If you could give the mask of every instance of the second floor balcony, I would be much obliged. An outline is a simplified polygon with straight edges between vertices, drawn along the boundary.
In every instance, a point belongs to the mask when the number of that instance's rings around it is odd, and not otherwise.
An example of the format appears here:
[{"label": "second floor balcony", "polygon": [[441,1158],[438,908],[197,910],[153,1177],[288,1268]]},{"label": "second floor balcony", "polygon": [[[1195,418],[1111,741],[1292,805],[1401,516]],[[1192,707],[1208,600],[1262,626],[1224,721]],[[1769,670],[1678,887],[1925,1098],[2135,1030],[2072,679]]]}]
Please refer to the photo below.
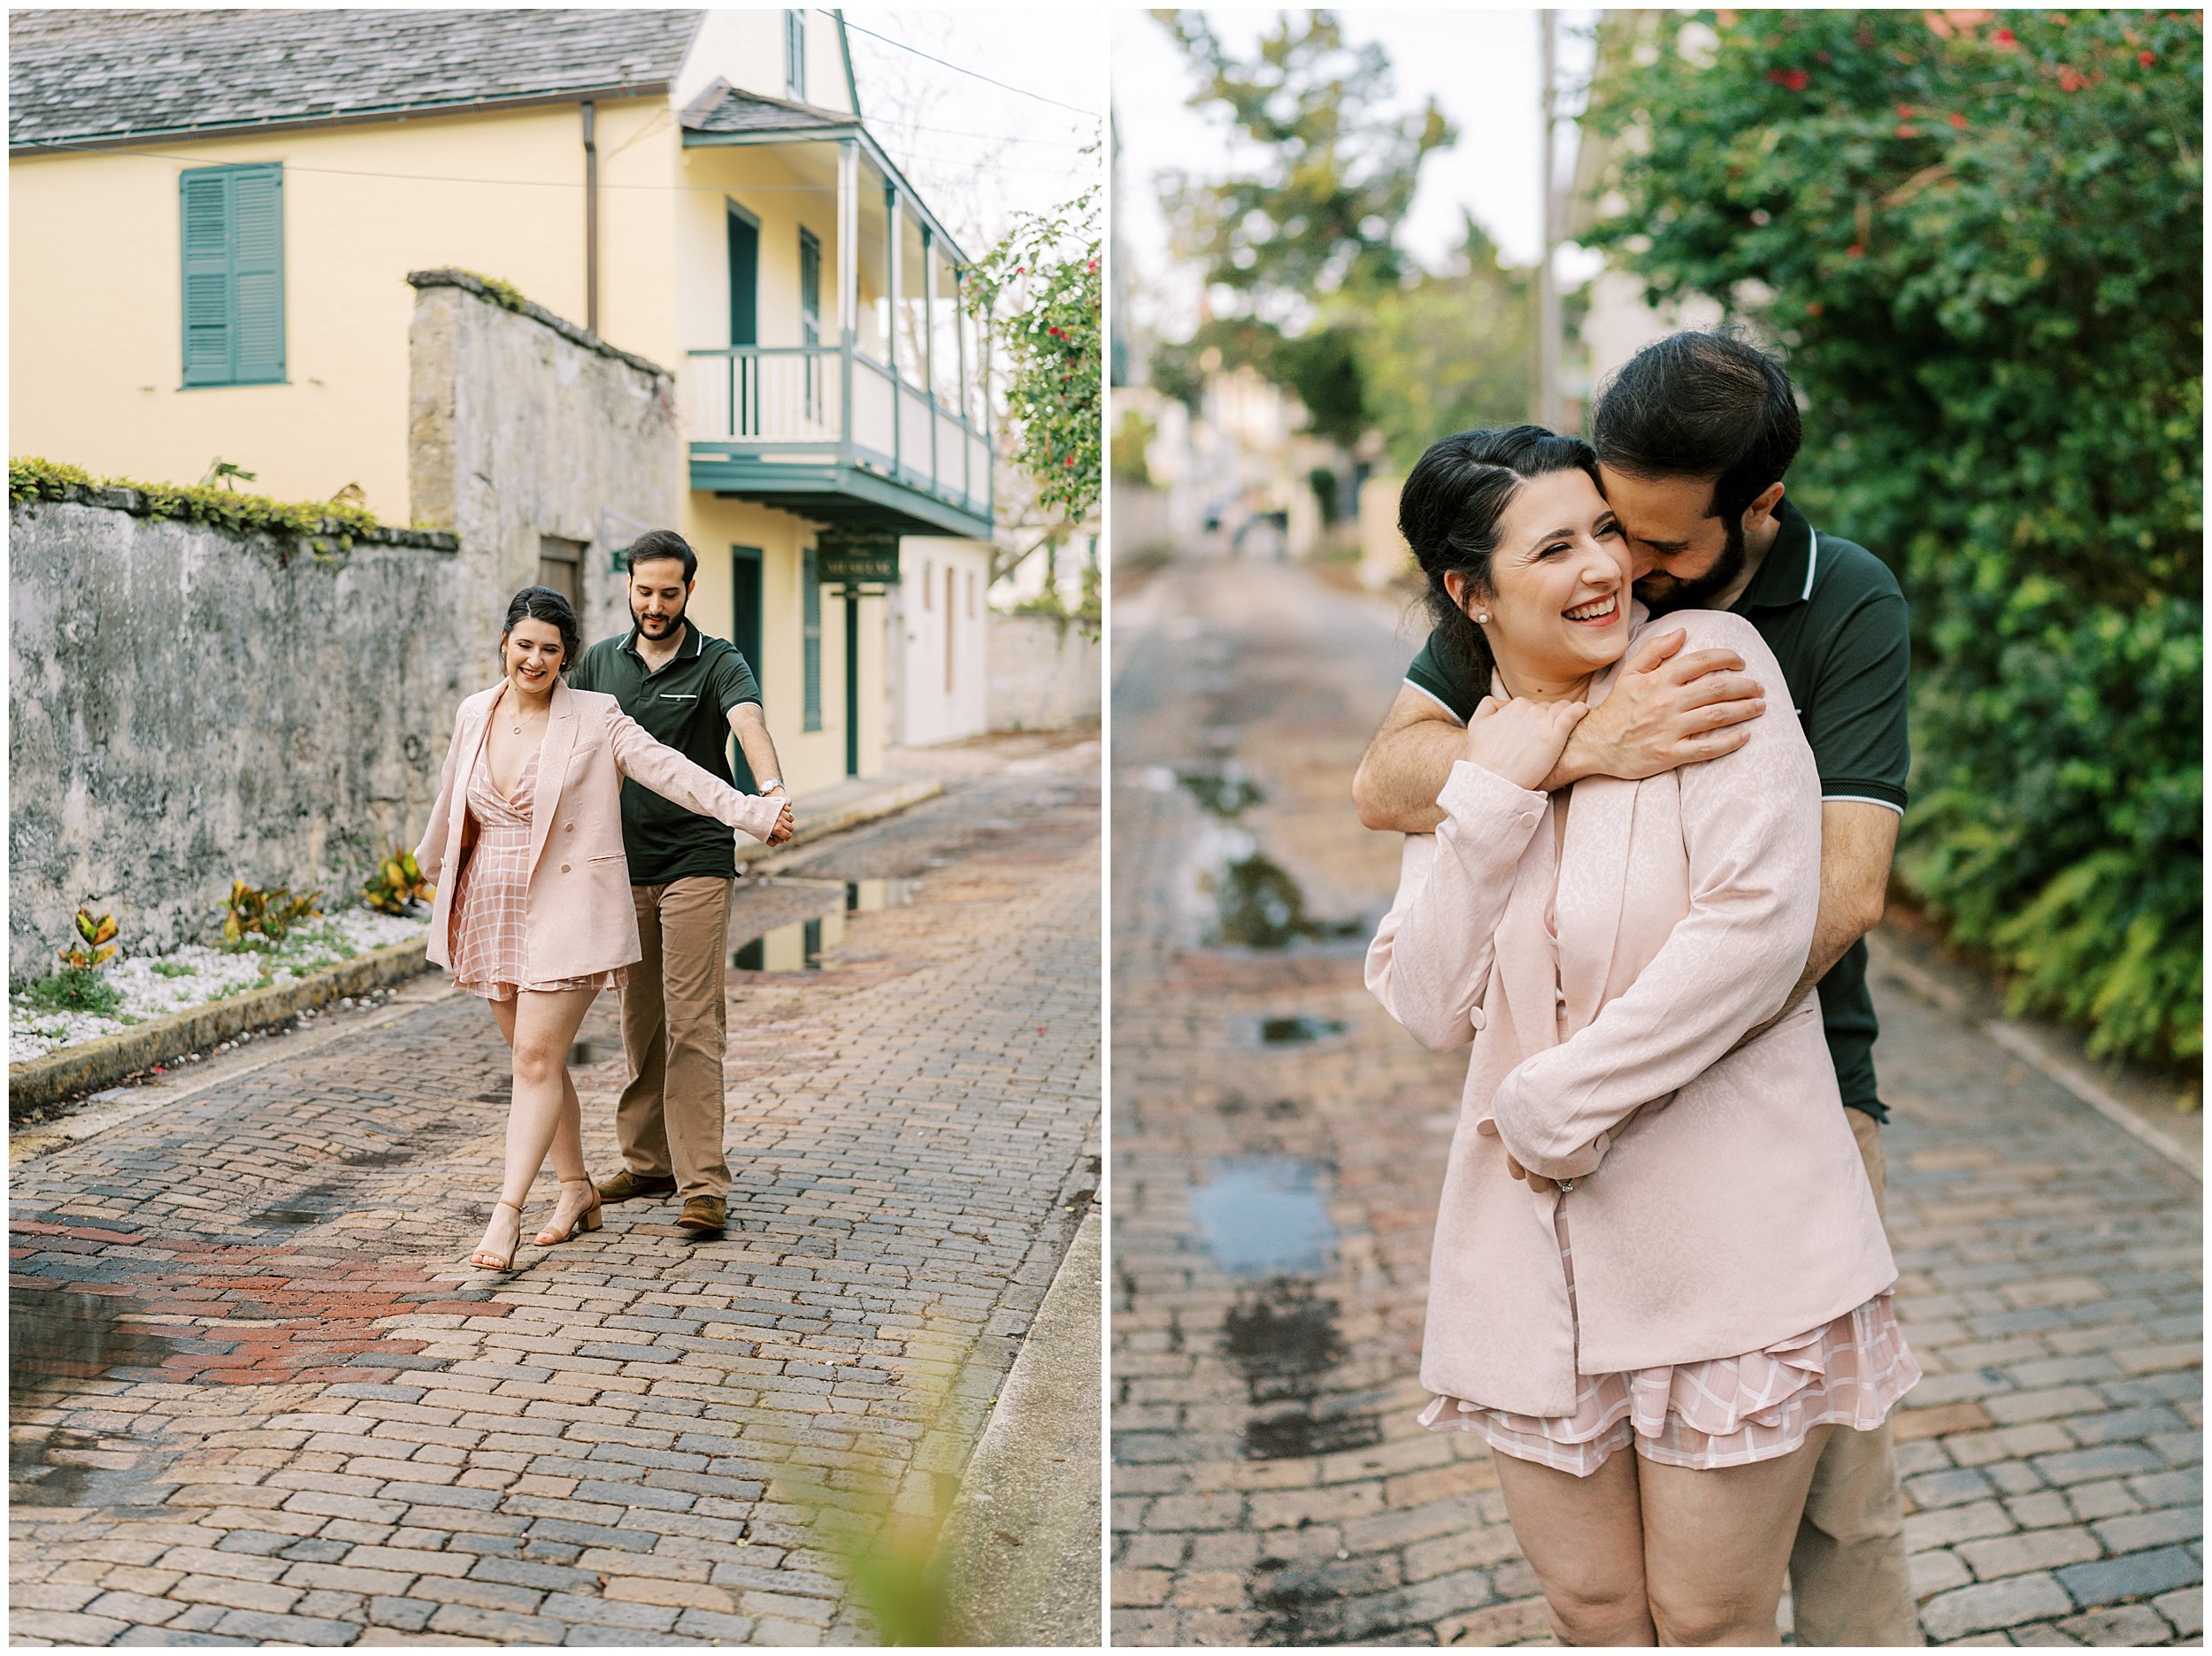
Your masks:
[{"label": "second floor balcony", "polygon": [[694,190],[722,196],[719,223],[703,208],[690,221],[699,267],[719,257],[728,271],[726,325],[713,282],[695,283],[693,328],[716,326],[728,341],[687,351],[682,391],[692,488],[760,501],[846,532],[987,537],[992,527],[993,460],[979,328],[957,303],[966,258],[856,120],[839,112],[718,88],[685,112],[686,172]]},{"label": "second floor balcony", "polygon": [[741,494],[861,494],[910,509],[935,527],[914,532],[987,536],[992,520],[993,454],[987,433],[957,407],[946,404],[856,346],[736,347],[692,350],[686,364],[684,402],[690,441],[692,486]]}]

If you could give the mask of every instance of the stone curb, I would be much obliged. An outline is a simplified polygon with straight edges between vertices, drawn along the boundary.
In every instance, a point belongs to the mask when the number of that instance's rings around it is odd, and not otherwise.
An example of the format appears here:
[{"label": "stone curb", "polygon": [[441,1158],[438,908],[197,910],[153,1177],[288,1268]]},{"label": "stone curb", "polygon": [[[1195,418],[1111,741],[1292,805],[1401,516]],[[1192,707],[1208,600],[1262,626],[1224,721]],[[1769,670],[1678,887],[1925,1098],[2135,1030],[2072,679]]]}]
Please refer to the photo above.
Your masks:
[{"label": "stone curb", "polygon": [[157,1063],[206,1049],[241,1032],[288,1021],[303,1010],[400,982],[426,970],[425,940],[416,939],[369,950],[297,979],[157,1018],[10,1067],[8,1089],[11,1108],[33,1108],[111,1084]]},{"label": "stone curb", "polygon": [[1102,1506],[1101,1484],[1102,1223],[1099,1208],[1091,1207],[1066,1250],[969,1461],[941,1535],[954,1641],[963,1644],[1090,1647],[1101,1643]]},{"label": "stone curb", "polygon": [[1960,993],[1891,947],[1877,949],[1876,964],[1928,1001],[1954,1015],[2000,1046],[2030,1064],[2083,1105],[2202,1183],[2201,1154],[2127,1108],[2087,1074],[2050,1049],[2033,1030],[2016,1021],[1980,1016]]}]

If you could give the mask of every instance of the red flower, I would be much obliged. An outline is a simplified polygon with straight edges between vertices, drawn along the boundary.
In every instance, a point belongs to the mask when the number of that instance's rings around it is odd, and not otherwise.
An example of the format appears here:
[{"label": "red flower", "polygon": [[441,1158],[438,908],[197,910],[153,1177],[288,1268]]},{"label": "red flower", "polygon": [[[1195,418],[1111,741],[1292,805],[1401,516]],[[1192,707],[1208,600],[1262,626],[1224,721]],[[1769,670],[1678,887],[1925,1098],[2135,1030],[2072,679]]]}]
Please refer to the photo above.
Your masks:
[{"label": "red flower", "polygon": [[2070,93],[2087,84],[2085,78],[2070,65],[2061,65],[2058,79],[2062,90]]},{"label": "red flower", "polygon": [[2011,45],[2016,43],[2016,37],[2010,28],[2001,28],[1995,31],[1993,39],[1998,43],[2003,45]]},{"label": "red flower", "polygon": [[1949,118],[1950,123],[1955,128],[1964,129],[1970,125],[1969,119],[1961,113],[1954,113]]},{"label": "red flower", "polygon": [[1911,139],[1918,135],[1916,127],[1905,124],[1899,124],[1895,129],[1896,136],[1901,139]]},{"label": "red flower", "polygon": [[2139,55],[2139,62],[2145,66],[2150,66],[2155,60],[2156,55],[2154,51],[2148,50],[2144,50]]},{"label": "red flower", "polygon": [[1809,73],[1801,69],[1782,70],[1777,69],[1768,71],[1767,78],[1772,82],[1793,92],[1803,91],[1809,84]]},{"label": "red flower", "polygon": [[1896,106],[1896,112],[1899,117],[1910,119],[1914,113],[1913,106],[1906,104],[1901,104]]},{"label": "red flower", "polygon": [[1847,256],[1855,258],[1863,257],[1864,252],[1863,245],[1855,242],[1847,248]]}]

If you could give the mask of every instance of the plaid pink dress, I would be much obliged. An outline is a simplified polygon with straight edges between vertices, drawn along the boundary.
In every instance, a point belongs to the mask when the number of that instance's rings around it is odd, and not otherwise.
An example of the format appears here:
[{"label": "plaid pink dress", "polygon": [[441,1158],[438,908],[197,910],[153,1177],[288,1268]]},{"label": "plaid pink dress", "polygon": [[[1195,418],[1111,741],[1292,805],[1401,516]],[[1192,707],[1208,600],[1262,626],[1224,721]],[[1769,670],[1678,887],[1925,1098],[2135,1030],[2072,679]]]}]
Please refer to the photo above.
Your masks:
[{"label": "plaid pink dress", "polygon": [[[1418,1420],[1432,1430],[1474,1430],[1500,1452],[1582,1477],[1594,1473],[1617,1450],[1628,1446],[1654,1462],[1694,1469],[1714,1469],[1778,1458],[1801,1446],[1812,1429],[1824,1423],[1872,1430],[1922,1375],[1894,1318],[1891,1294],[1886,1292],[1819,1328],[1740,1355],[1596,1375],[1580,1374],[1572,1414],[1562,1416],[1530,1416],[1449,1396],[1436,1396]],[[1553,1218],[1579,1357],[1578,1315],[1568,1219],[1571,1192],[1560,1193]],[[1555,832],[1563,841],[1566,801],[1555,810]],[[1564,991],[1556,990],[1561,1037],[1566,1034]],[[1557,945],[1555,913],[1547,914],[1555,958]]]},{"label": "plaid pink dress", "polygon": [[527,760],[512,799],[501,796],[489,777],[487,743],[480,751],[465,790],[466,807],[480,826],[477,842],[459,878],[452,905],[450,957],[456,986],[490,1000],[510,1000],[522,992],[621,988],[626,980],[626,968],[588,978],[537,982],[525,981],[525,927],[538,754]]}]

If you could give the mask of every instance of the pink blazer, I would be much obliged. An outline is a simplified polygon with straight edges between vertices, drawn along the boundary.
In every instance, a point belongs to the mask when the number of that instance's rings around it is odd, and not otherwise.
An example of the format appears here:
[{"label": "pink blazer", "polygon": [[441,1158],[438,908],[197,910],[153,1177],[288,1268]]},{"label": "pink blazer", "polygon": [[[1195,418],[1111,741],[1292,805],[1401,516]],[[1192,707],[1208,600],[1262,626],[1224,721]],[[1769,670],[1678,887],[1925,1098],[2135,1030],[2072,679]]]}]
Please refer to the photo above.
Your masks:
[{"label": "pink blazer", "polygon": [[[1427,1390],[1534,1415],[1571,1413],[1577,1385],[1576,1334],[1553,1223],[1557,1203],[1569,1203],[1583,1375],[1737,1355],[1815,1329],[1888,1288],[1897,1275],[1835,1081],[1814,995],[1753,1041],[1737,1044],[1785,1002],[1809,954],[1819,896],[1820,794],[1809,747],[1794,718],[1765,717],[1737,753],[1639,781],[1593,777],[1576,784],[1557,859],[1550,800],[1461,761],[1439,797],[1448,818],[1432,835],[1408,837],[1398,896],[1369,949],[1367,982],[1394,1017],[1433,1051],[1474,1043],[1438,1216],[1422,1374]],[[1687,610],[1664,619],[1689,633],[1686,648],[1732,647],[1762,682],[1782,684],[1781,670],[1755,627],[1730,613]],[[1535,1173],[1576,1181],[1572,1192],[1538,1194],[1507,1173],[1507,1152]],[[1594,702],[1609,690],[1617,666],[1593,688]]]},{"label": "pink blazer", "polygon": [[[626,776],[697,813],[764,840],[779,817],[780,801],[744,794],[658,741],[621,712],[613,695],[575,690],[557,683],[539,760],[534,801],[532,869],[526,901],[525,955],[529,982],[592,976],[637,962],[642,955],[622,836],[619,794]],[[503,684],[470,696],[461,704],[425,836],[415,854],[425,878],[437,886],[426,952],[431,962],[449,968],[452,882],[442,878],[447,861],[461,843],[467,786]]]}]

